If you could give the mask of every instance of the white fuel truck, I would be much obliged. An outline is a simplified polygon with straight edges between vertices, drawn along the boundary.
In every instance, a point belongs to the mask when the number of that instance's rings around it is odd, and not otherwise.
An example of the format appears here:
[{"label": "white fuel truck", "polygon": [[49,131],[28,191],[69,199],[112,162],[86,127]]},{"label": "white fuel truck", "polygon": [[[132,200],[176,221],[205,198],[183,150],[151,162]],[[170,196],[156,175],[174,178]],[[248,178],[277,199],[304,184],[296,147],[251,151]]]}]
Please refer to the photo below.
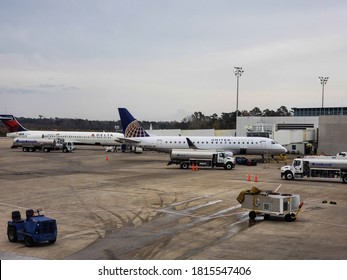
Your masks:
[{"label": "white fuel truck", "polygon": [[15,138],[11,147],[12,148],[21,148],[25,152],[34,152],[38,150],[45,152],[49,152],[52,150],[61,150],[64,152],[70,152],[74,150],[75,148],[73,143],[64,141],[64,139],[56,138],[58,139],[38,138]]},{"label": "white fuel truck", "polygon": [[235,159],[231,155],[233,154],[223,151],[210,150],[192,149],[172,149],[170,152],[170,160],[167,165],[175,164],[180,166],[182,169],[186,169],[190,167],[196,166],[203,167],[211,167],[209,168],[218,167],[222,167],[225,169],[230,170],[235,167]]},{"label": "white fuel truck", "polygon": [[288,180],[292,180],[295,178],[302,178],[306,177],[311,178],[340,178],[343,183],[347,183],[347,159],[343,158],[316,157],[308,158],[298,158],[294,159],[292,165],[281,167],[281,178],[284,178]]}]

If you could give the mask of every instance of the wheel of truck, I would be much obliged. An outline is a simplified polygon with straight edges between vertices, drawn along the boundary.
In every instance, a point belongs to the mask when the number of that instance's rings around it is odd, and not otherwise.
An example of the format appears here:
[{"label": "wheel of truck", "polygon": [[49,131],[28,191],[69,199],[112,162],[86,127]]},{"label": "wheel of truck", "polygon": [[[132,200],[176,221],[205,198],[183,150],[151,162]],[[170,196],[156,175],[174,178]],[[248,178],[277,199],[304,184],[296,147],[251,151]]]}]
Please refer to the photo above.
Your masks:
[{"label": "wheel of truck", "polygon": [[342,182],[345,183],[347,183],[347,174],[344,174],[342,178]]},{"label": "wheel of truck", "polygon": [[296,218],[295,219],[295,214],[291,213],[293,214],[286,214],[285,217],[284,217],[287,222],[291,222],[295,220]]},{"label": "wheel of truck", "polygon": [[34,245],[34,241],[33,241],[32,237],[28,236],[25,236],[24,241],[25,245],[28,247],[32,247]]},{"label": "wheel of truck", "polygon": [[293,213],[291,213],[291,221],[295,221],[296,219],[296,215]]},{"label": "wheel of truck", "polygon": [[67,148],[65,146],[63,149],[64,154],[66,152],[68,152]]},{"label": "wheel of truck", "polygon": [[18,240],[17,231],[15,227],[9,227],[8,229],[8,233],[7,233],[9,241],[12,242],[17,242]]},{"label": "wheel of truck", "polygon": [[28,148],[26,147],[24,147],[22,148],[23,152],[28,152]]},{"label": "wheel of truck", "polygon": [[34,152],[35,150],[35,149],[31,147],[27,150],[30,152]]},{"label": "wheel of truck", "polygon": [[181,168],[184,169],[188,169],[189,165],[188,163],[184,162],[183,161],[180,165]]},{"label": "wheel of truck", "polygon": [[48,241],[50,245],[51,244],[54,244],[56,241],[56,239],[53,239]]},{"label": "wheel of truck", "polygon": [[287,171],[285,174],[285,179],[288,180],[293,180],[294,178],[293,174],[291,173],[293,172]]},{"label": "wheel of truck", "polygon": [[256,212],[254,211],[250,211],[249,213],[249,217],[251,220],[255,220],[256,216]]},{"label": "wheel of truck", "polygon": [[43,147],[43,152],[49,152],[50,150],[49,149],[45,147],[44,149]]},{"label": "wheel of truck", "polygon": [[226,163],[228,164],[225,164],[224,168],[227,170],[233,170],[231,169],[235,166],[231,163]]}]

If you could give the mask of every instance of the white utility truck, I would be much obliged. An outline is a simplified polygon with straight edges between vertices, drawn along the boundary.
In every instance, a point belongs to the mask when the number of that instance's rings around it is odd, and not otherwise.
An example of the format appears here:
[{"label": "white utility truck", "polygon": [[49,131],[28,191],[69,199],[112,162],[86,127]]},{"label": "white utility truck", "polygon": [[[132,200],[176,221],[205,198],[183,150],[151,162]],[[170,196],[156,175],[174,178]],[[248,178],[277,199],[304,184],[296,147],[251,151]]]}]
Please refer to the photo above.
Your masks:
[{"label": "white utility truck", "polygon": [[53,139],[43,138],[14,138],[11,148],[21,148],[25,152],[34,152],[38,150],[45,152],[49,152],[52,150],[61,150],[64,152],[72,152],[75,148],[73,142],[67,142],[60,138]]},{"label": "white utility truck", "polygon": [[201,167],[211,167],[209,168],[218,167],[222,167],[225,169],[230,170],[235,167],[235,159],[228,152],[212,150],[188,149],[172,149],[170,152],[170,160],[167,165],[175,164],[180,166],[182,169],[186,169],[190,167],[196,166]]},{"label": "white utility truck", "polygon": [[300,195],[296,194],[283,194],[271,191],[262,191],[254,187],[250,190],[242,191],[237,198],[237,200],[241,205],[241,207],[245,209],[250,210],[249,218],[254,221],[257,215],[264,215],[264,219],[267,219],[271,216],[284,217],[285,220],[289,222],[291,221],[295,221],[298,214],[303,204],[300,200]]},{"label": "white utility truck", "polygon": [[302,178],[306,177],[311,178],[340,178],[343,183],[347,183],[347,159],[343,158],[327,157],[311,157],[305,158],[298,158],[294,159],[292,165],[281,167],[281,178],[284,178],[288,180],[292,180],[295,178]]}]

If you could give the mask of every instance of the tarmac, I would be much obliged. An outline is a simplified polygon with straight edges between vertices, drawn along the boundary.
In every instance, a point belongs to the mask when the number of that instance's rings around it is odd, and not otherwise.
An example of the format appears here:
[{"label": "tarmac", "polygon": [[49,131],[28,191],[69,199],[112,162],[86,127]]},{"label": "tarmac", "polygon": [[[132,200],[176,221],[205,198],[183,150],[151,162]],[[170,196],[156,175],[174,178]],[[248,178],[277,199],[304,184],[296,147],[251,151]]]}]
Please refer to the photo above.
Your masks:
[{"label": "tarmac", "polygon": [[[10,149],[12,139],[0,137],[0,259],[97,260],[288,260],[347,260],[347,185],[336,179],[312,180],[305,179],[289,181],[280,179],[280,167],[292,161],[260,163],[256,166],[237,166],[231,171],[218,168],[211,169],[183,170],[176,166],[167,166],[168,154],[146,151],[141,154],[127,152],[106,153],[104,147],[80,146],[73,153],[51,152],[24,152],[20,149]],[[242,209],[236,199],[239,193],[254,186],[264,190],[275,190],[281,185],[279,192],[300,194],[304,205],[295,222],[287,222],[280,218],[265,220],[259,216],[254,223],[249,220],[248,211]],[[54,245],[43,244],[28,248],[22,242],[12,243],[8,241],[6,231],[13,210],[20,210],[23,216],[26,209],[42,209],[42,213],[57,220],[59,233],[57,241]]]}]

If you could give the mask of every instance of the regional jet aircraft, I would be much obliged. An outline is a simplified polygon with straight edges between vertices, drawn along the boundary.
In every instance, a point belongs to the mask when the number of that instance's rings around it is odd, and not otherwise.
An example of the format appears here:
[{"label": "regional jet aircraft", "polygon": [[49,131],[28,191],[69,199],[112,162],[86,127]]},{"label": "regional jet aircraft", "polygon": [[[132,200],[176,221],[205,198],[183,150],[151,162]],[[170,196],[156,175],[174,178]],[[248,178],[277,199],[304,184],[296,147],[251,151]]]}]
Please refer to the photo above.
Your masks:
[{"label": "regional jet aircraft", "polygon": [[68,131],[40,131],[28,130],[21,125],[16,118],[12,115],[0,115],[0,119],[5,125],[9,131],[6,136],[15,138],[19,137],[22,138],[46,138],[50,139],[57,138],[61,138],[68,142],[72,142],[77,145],[93,145],[112,146],[121,145],[121,141],[124,137],[124,135],[120,133],[110,132],[90,132]]},{"label": "regional jet aircraft", "polygon": [[149,135],[136,119],[134,118],[126,108],[118,108],[123,130],[125,143],[134,146],[138,146],[145,149],[165,152],[169,152],[173,149],[191,148],[208,150],[206,149],[212,149],[220,151],[227,151],[231,152],[235,155],[242,154],[260,155],[269,154],[282,154],[288,152],[283,146],[271,139],[260,137],[239,137],[225,136],[221,137],[211,136],[190,136],[189,138],[184,136],[155,136]]}]

